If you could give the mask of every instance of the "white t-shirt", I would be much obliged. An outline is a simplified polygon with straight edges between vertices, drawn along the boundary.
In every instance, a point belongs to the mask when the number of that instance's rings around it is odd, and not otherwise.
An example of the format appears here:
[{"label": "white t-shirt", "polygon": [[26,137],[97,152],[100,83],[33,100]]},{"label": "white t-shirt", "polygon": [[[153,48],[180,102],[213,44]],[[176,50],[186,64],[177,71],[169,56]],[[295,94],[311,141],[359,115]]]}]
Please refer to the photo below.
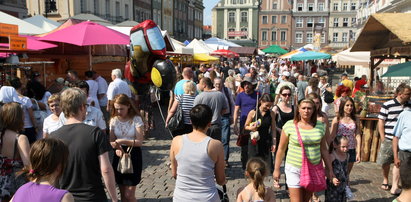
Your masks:
[{"label": "white t-shirt", "polygon": [[20,97],[22,109],[23,109],[24,117],[24,128],[29,128],[33,127],[33,124],[30,118],[28,110],[29,109],[33,107],[33,105],[30,99],[31,98],[25,97],[27,96],[24,96]]},{"label": "white t-shirt", "polygon": [[[92,126],[96,126],[100,128],[101,130],[105,130],[106,128],[106,124],[103,118],[103,115],[100,109],[92,106],[88,106],[87,108],[86,117],[83,123]],[[63,112],[62,112],[59,117],[60,120],[59,120],[62,125],[64,125],[66,121],[66,119]]]},{"label": "white t-shirt", "polygon": [[124,139],[131,140],[135,139],[135,135],[141,135],[143,134],[135,134],[137,133],[136,128],[141,127],[144,125],[144,124],[140,116],[135,116],[133,119],[125,122],[120,121],[117,117],[112,118],[110,121],[110,130],[114,132],[115,136],[119,139]]},{"label": "white t-shirt", "polygon": [[49,134],[50,134],[60,128],[62,125],[60,121],[61,120],[56,120],[56,121],[52,119],[53,114],[49,115],[45,120],[44,118],[43,127],[43,132]]},{"label": "white t-shirt", "polygon": [[98,89],[97,94],[104,94],[104,96],[100,99],[99,100],[99,104],[102,108],[103,107],[107,106],[108,101],[107,96],[108,85],[105,79],[100,76],[95,79],[95,80],[98,84]]},{"label": "white t-shirt", "polygon": [[131,98],[131,91],[127,83],[124,81],[118,78],[117,78],[111,82],[108,87],[107,94],[108,101],[109,100],[113,100],[116,95],[121,94],[125,94],[129,97]]},{"label": "white t-shirt", "polygon": [[92,80],[86,80],[87,84],[88,82],[89,88],[89,92],[88,96],[92,99],[92,102],[93,100],[95,104],[94,106],[98,108],[100,108],[99,103],[98,96],[97,98],[98,87],[98,83],[96,81]]}]

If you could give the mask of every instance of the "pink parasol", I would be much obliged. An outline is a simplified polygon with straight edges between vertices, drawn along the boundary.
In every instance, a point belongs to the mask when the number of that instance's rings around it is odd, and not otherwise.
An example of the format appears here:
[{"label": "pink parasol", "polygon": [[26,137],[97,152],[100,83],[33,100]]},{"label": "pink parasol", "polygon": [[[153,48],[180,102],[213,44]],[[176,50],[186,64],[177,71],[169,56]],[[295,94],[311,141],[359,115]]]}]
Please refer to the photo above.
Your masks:
[{"label": "pink parasol", "polygon": [[[58,46],[54,44],[41,41],[38,40],[38,38],[32,36],[20,35],[18,36],[27,38],[27,50],[30,51],[35,51],[42,50],[50,48],[54,48]],[[0,43],[0,50],[6,49],[7,51],[9,48],[9,44],[7,43]],[[12,51],[11,49],[10,51]]]},{"label": "pink parasol", "polygon": [[118,45],[126,45],[130,43],[130,38],[126,35],[106,27],[96,23],[87,21],[81,23],[73,25],[49,34],[40,38],[40,40],[47,41],[61,42],[66,43],[73,44],[78,46],[99,45],[117,44]]},{"label": "pink parasol", "polygon": [[210,55],[221,56],[230,58],[235,57],[239,57],[239,54],[235,52],[228,50],[223,49],[219,49],[219,50],[214,51],[211,53],[210,54]]}]

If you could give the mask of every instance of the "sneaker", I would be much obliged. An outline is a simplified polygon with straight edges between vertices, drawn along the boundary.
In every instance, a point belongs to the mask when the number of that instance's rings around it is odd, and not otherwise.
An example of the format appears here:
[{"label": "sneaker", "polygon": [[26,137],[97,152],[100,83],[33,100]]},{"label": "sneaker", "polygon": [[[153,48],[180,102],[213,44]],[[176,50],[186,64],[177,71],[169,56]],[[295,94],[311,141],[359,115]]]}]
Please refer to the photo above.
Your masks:
[{"label": "sneaker", "polygon": [[354,195],[351,190],[349,186],[346,186],[345,192],[346,190],[346,195],[347,199],[351,199],[354,198]]}]

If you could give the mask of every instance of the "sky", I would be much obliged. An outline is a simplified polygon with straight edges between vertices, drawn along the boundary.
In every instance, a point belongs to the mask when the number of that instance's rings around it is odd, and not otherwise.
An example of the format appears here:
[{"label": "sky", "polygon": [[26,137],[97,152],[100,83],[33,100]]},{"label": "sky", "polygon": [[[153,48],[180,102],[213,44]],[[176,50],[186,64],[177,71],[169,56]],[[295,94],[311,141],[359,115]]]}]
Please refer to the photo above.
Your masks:
[{"label": "sky", "polygon": [[211,13],[211,9],[221,0],[203,0],[203,4],[205,8],[204,11],[204,25],[210,25],[212,24]]}]

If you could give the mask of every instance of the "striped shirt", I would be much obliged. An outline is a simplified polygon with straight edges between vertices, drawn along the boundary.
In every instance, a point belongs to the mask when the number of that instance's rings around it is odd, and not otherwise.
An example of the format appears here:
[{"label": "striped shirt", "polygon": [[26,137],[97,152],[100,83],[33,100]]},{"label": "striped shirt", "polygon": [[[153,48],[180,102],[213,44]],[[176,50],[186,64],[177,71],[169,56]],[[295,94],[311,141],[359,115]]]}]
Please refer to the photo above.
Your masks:
[{"label": "striped shirt", "polygon": [[[305,149],[307,157],[310,162],[315,165],[321,162],[321,154],[320,145],[321,141],[325,134],[325,127],[323,123],[317,120],[316,126],[312,129],[308,129],[310,130],[299,128],[300,133]],[[289,139],[288,150],[286,158],[286,164],[290,164],[292,166],[297,168],[301,168],[302,164],[302,149],[298,141],[298,137],[294,123],[294,120],[289,120],[283,127],[283,132],[287,135]]]},{"label": "striped shirt", "polygon": [[184,123],[184,124],[188,124],[191,125],[190,112],[194,105],[194,100],[196,96],[194,95],[186,94],[182,94],[184,95],[176,96],[176,100],[180,103],[178,104],[182,104],[183,115]]},{"label": "striped shirt", "polygon": [[384,130],[385,134],[385,138],[392,140],[394,136],[393,132],[394,128],[394,127],[397,123],[398,117],[401,112],[407,109],[411,109],[411,104],[409,103],[405,103],[404,105],[400,104],[396,98],[395,98],[384,103],[381,107],[380,112],[378,116],[378,118],[385,121]]}]

